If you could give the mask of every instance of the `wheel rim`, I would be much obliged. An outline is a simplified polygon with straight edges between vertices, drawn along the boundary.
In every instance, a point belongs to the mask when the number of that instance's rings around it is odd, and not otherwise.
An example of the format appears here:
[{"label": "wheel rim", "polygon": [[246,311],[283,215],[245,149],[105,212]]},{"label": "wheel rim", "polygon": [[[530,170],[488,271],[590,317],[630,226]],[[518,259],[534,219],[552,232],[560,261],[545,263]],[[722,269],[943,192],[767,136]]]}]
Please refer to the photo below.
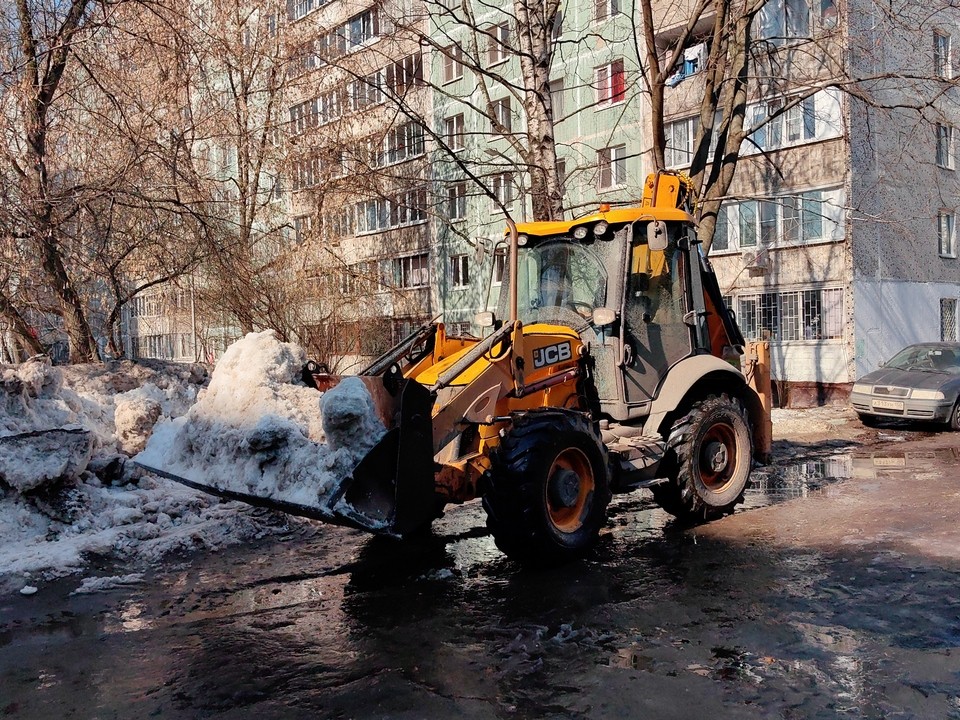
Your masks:
[{"label": "wheel rim", "polygon": [[592,466],[585,454],[577,448],[568,448],[557,456],[550,468],[545,489],[547,510],[551,522],[560,532],[569,533],[578,530],[582,525],[588,504],[595,487],[595,480]]},{"label": "wheel rim", "polygon": [[736,432],[733,426],[727,423],[716,423],[709,428],[701,439],[698,457],[698,468],[701,479],[705,487],[712,492],[722,492],[732,480],[736,471],[739,460],[737,450]]}]

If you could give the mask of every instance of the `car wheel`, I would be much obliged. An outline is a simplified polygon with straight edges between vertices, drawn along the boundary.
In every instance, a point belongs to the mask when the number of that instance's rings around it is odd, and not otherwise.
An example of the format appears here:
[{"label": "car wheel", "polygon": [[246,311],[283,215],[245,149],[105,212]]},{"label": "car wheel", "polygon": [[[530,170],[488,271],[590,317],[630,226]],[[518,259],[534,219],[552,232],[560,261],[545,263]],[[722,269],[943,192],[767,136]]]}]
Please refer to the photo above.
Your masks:
[{"label": "car wheel", "polygon": [[948,424],[951,430],[960,431],[960,397],[953,408]]},{"label": "car wheel", "polygon": [[878,427],[881,421],[879,417],[873,415],[862,413],[858,413],[858,416],[862,424],[866,427],[870,428],[874,428]]}]

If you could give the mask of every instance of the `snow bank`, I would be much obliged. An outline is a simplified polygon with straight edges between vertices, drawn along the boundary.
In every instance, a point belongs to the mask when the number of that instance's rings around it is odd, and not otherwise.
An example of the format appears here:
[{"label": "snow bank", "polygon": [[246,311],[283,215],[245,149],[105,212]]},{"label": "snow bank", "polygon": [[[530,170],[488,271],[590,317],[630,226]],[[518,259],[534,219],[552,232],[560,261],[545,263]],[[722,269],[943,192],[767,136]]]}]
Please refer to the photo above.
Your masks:
[{"label": "snow bank", "polygon": [[322,504],[386,431],[376,414],[371,396],[359,378],[346,378],[323,395],[301,383],[300,372],[306,359],[300,347],[278,341],[273,332],[251,333],[230,347],[216,367],[209,386],[183,419],[158,423],[145,450],[136,457],[137,462],[219,489],[310,506]]},{"label": "snow bank", "polygon": [[147,476],[125,460],[143,446],[155,420],[183,415],[194,402],[208,375],[204,367],[154,361],[56,367],[41,356],[14,367],[0,366],[0,589],[22,588],[27,577],[32,587],[41,579],[67,574],[82,568],[91,555],[153,563],[174,549],[218,548],[264,534],[266,524],[235,503],[227,504],[166,481]]}]

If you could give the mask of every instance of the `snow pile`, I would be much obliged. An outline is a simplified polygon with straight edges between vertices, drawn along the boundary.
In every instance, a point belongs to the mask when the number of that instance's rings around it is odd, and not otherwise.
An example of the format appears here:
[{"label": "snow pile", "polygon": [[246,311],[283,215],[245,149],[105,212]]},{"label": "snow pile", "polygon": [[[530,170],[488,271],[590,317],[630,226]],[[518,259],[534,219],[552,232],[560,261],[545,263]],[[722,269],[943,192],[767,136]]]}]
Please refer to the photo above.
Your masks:
[{"label": "snow pile", "polygon": [[157,362],[119,362],[58,368],[41,356],[14,367],[0,366],[0,584],[7,588],[21,588],[28,577],[32,587],[41,579],[68,574],[82,567],[92,555],[154,562],[173,549],[217,548],[264,534],[264,523],[234,504],[225,504],[170,482],[147,476],[127,461],[129,454],[141,448],[157,418],[182,416],[193,403],[208,374],[201,366]]},{"label": "snow pile", "polygon": [[323,503],[385,432],[368,391],[360,378],[346,378],[323,395],[301,383],[300,372],[306,359],[300,347],[278,341],[274,332],[251,333],[230,347],[217,365],[208,388],[184,418],[158,423],[145,450],[136,458],[137,462],[223,490],[311,506]]}]

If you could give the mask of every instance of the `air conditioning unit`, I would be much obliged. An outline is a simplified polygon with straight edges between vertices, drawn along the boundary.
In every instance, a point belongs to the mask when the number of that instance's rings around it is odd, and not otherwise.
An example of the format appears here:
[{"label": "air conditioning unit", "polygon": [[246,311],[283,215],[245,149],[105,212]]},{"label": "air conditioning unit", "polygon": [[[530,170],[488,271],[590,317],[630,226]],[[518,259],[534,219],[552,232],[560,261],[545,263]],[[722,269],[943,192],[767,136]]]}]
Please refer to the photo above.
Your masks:
[{"label": "air conditioning unit", "polygon": [[764,249],[753,251],[744,251],[742,258],[745,269],[752,275],[758,275],[765,274],[769,268],[769,257],[768,252]]}]

